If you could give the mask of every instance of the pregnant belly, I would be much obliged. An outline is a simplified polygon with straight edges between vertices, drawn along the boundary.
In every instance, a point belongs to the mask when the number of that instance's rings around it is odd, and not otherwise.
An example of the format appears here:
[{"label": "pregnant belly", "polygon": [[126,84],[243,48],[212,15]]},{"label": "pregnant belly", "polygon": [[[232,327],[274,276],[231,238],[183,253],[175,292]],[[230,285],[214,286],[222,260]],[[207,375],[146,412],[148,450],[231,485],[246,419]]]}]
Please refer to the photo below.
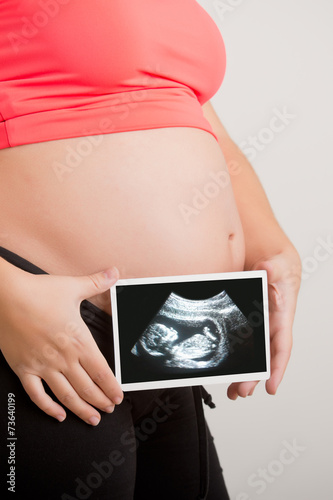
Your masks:
[{"label": "pregnant belly", "polygon": [[[217,142],[209,133],[193,128],[168,128],[62,140],[22,146],[0,152],[0,245],[19,254],[51,274],[83,274],[92,273],[114,265],[118,267],[121,278],[205,273],[242,270],[244,261],[244,248],[243,233],[223,155]],[[108,293],[91,300],[105,310],[110,311]]]}]

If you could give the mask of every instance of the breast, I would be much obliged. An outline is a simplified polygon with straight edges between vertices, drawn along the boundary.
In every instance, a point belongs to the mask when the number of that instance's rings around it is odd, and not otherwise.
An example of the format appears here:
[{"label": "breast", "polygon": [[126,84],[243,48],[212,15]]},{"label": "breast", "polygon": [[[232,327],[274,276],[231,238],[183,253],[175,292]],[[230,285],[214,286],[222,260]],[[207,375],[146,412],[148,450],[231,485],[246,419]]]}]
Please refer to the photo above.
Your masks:
[{"label": "breast", "polygon": [[137,2],[126,0],[99,0],[98,6],[89,0],[72,0],[58,5],[56,14],[42,8],[40,1],[22,2],[10,0],[0,5],[0,23],[4,26],[7,36],[0,37],[0,59],[7,62],[0,67],[0,148],[29,143],[84,135],[88,131],[95,134],[168,126],[173,124],[209,127],[202,116],[199,105],[207,101],[220,87],[225,71],[225,52],[222,37],[215,23],[200,5],[193,0],[172,0],[166,1],[144,0]]},{"label": "breast", "polygon": [[55,70],[66,75],[71,75],[72,80],[82,87],[82,92],[89,88],[89,93],[109,94],[137,88],[185,86],[193,90],[200,102],[207,101],[217,90],[221,84],[225,70],[225,50],[223,40],[219,30],[210,16],[195,0],[170,0],[166,1],[146,0],[135,2],[128,0],[99,0],[97,8],[95,3],[85,0],[73,0],[61,8],[58,18],[50,21],[46,30],[40,30],[41,52],[48,56],[47,66],[51,64]]}]

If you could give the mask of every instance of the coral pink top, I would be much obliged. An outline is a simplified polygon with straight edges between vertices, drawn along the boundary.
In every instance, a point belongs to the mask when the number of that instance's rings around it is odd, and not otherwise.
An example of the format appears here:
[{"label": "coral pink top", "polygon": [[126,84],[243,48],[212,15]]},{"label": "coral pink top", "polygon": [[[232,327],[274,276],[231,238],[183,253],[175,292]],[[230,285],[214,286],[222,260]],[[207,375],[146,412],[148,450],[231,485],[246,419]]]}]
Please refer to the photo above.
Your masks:
[{"label": "coral pink top", "polygon": [[204,118],[201,106],[215,94],[222,82],[225,71],[225,48],[219,29],[204,9],[194,0],[0,0],[0,149],[19,145],[73,137],[169,127],[196,127],[214,134],[208,121]]}]

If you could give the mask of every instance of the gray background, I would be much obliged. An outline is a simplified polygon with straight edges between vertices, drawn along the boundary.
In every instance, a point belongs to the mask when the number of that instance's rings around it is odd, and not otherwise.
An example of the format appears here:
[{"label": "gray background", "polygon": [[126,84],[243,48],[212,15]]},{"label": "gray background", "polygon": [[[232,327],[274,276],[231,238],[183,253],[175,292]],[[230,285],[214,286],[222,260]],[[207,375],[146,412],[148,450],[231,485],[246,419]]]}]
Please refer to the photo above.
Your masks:
[{"label": "gray background", "polygon": [[[303,276],[294,328],[294,344],[292,357],[284,379],[276,396],[268,396],[261,382],[251,398],[231,401],[226,397],[226,385],[207,386],[218,407],[214,410],[207,409],[206,413],[217,447],[232,500],[328,500],[333,498],[332,485],[331,376],[333,347],[332,334],[332,280],[333,246],[325,250],[323,242],[333,238],[332,168],[333,108],[332,104],[333,2],[329,0],[227,0],[219,2],[200,0],[200,4],[208,11],[218,25],[225,41],[227,53],[227,73],[221,88],[211,102],[233,139],[244,149],[249,136],[262,137],[267,143],[251,162],[259,176],[278,220],[299,251],[303,265]],[[263,132],[274,115],[274,108],[284,109],[293,117],[281,132],[275,133],[273,138]],[[289,442],[301,448],[293,454],[285,451]],[[260,469],[266,469],[268,476],[258,485]]]}]

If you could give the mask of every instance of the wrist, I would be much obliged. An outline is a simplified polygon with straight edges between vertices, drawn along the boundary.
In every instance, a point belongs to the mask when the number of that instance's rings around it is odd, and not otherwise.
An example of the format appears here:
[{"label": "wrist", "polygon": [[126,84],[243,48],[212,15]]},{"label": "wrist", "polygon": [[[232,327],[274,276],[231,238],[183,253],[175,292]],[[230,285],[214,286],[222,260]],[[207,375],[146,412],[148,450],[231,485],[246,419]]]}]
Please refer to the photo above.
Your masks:
[{"label": "wrist", "polygon": [[283,256],[288,262],[290,268],[299,269],[299,275],[301,272],[301,260],[299,255],[295,247],[287,237],[284,241],[267,241],[267,243],[255,245],[254,247],[246,248],[245,263],[245,271],[254,268],[258,263],[263,261],[272,259],[278,256]]},{"label": "wrist", "polygon": [[14,304],[19,293],[30,274],[23,270],[17,267],[6,260],[0,256],[0,306],[4,304],[7,306]]}]

